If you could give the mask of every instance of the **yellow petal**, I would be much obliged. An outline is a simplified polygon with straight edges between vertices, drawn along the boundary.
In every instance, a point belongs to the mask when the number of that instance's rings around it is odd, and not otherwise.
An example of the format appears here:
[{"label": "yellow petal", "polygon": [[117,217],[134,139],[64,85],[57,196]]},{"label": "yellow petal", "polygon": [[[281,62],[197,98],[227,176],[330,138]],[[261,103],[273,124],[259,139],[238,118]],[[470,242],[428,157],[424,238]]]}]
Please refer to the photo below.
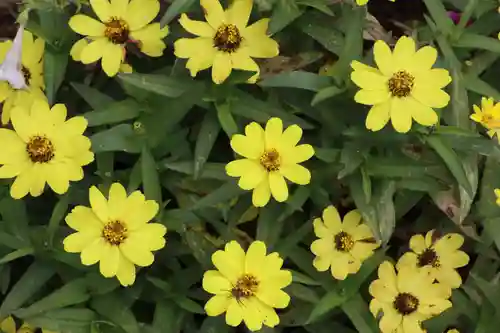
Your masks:
[{"label": "yellow petal", "polygon": [[314,149],[311,145],[307,144],[301,144],[291,149],[286,155],[282,156],[283,164],[289,164],[300,163],[310,159],[315,154]]},{"label": "yellow petal", "polygon": [[411,111],[407,107],[407,103],[403,99],[397,98],[391,98],[391,121],[394,128],[397,132],[403,133],[407,133],[411,129],[412,123]]},{"label": "yellow petal", "polygon": [[232,148],[235,152],[244,157],[257,160],[261,157],[264,152],[264,132],[262,128],[259,124],[254,122],[246,126],[245,131],[246,136],[238,134],[232,136],[230,143]]},{"label": "yellow petal", "polygon": [[[236,327],[237,326],[242,322],[244,314],[244,310],[242,306],[238,303],[238,301],[233,298],[229,298],[229,300],[226,304],[227,304],[226,317],[226,323],[230,326]],[[222,304],[221,303],[220,308],[222,308]],[[208,310],[207,307],[206,305],[206,310]]]},{"label": "yellow petal", "polygon": [[356,228],[359,224],[360,223],[362,218],[360,214],[357,210],[352,210],[345,215],[342,224],[342,229],[351,234],[353,234],[356,232]]},{"label": "yellow petal", "polygon": [[411,64],[411,60],[415,53],[415,41],[411,38],[406,36],[402,36],[396,43],[393,54],[394,67],[399,68],[404,68],[408,67],[407,64]]},{"label": "yellow petal", "polygon": [[127,223],[127,227],[131,230],[136,230],[140,231],[144,228],[146,223],[150,221],[157,215],[159,208],[158,203],[153,200],[146,200],[143,194],[139,191],[134,191],[127,199],[125,205],[125,209],[122,210],[122,214],[121,219]]},{"label": "yellow petal", "polygon": [[208,316],[217,316],[225,312],[227,309],[229,305],[231,298],[226,295],[217,295],[212,297],[211,297],[205,306],[205,310]]},{"label": "yellow petal", "polygon": [[108,245],[107,244],[102,237],[97,237],[94,241],[90,243],[82,250],[81,255],[81,261],[83,265],[89,266],[94,264],[100,261],[105,249]]},{"label": "yellow petal", "polygon": [[264,303],[274,308],[285,309],[289,304],[290,300],[290,296],[282,290],[278,289],[273,289],[259,288],[258,292],[256,296],[260,300]]},{"label": "yellow petal", "polygon": [[218,0],[200,0],[200,5],[201,5],[207,21],[213,29],[217,29],[225,20],[225,14],[223,8]]},{"label": "yellow petal", "polygon": [[111,277],[115,276],[118,270],[119,265],[120,261],[120,252],[117,246],[109,245],[111,244],[106,244],[102,249],[102,253],[99,267],[101,274],[105,277]]},{"label": "yellow petal", "polygon": [[72,17],[69,21],[69,25],[73,31],[81,35],[89,36],[94,37],[99,37],[104,36],[105,28],[104,24],[101,23],[90,17],[81,14],[77,14]]},{"label": "yellow petal", "polygon": [[280,148],[281,139],[283,131],[283,124],[281,118],[273,117],[268,120],[266,124],[265,131],[265,150],[276,149]]},{"label": "yellow petal", "polygon": [[114,15],[118,17],[124,17],[126,14],[127,9],[129,2],[129,0],[110,0],[111,5],[110,10],[113,14]]},{"label": "yellow petal", "polygon": [[[374,59],[378,67],[383,74],[388,77],[392,76],[394,72],[394,65],[395,67],[393,56],[391,51],[389,47],[385,42],[381,40],[377,40],[374,45]],[[377,79],[380,80],[380,78]]]},{"label": "yellow petal", "polygon": [[418,254],[422,253],[427,247],[425,243],[425,241],[423,235],[419,234],[412,236],[410,240],[409,245],[412,250]]},{"label": "yellow petal", "polygon": [[113,183],[110,188],[109,193],[108,206],[110,217],[113,220],[120,218],[121,216],[122,209],[125,208],[125,202],[127,198],[127,194],[125,188],[119,183]]},{"label": "yellow petal", "polygon": [[13,127],[18,136],[25,142],[29,142],[30,138],[33,134],[37,132],[37,129],[34,123],[32,118],[29,117],[28,110],[24,109],[20,107],[14,107],[11,111],[11,119]]},{"label": "yellow petal", "polygon": [[84,46],[81,52],[79,60],[84,64],[89,64],[97,61],[101,59],[103,55],[104,50],[107,46],[109,42],[106,38],[99,38]]},{"label": "yellow petal", "polygon": [[330,268],[331,264],[331,257],[329,256],[316,256],[313,261],[313,265],[317,271],[322,272],[326,271]]},{"label": "yellow petal", "polygon": [[302,130],[298,125],[292,125],[288,127],[283,131],[282,140],[282,142],[285,143],[290,146],[296,146],[300,140],[302,136],[303,131]]},{"label": "yellow petal", "polygon": [[[249,83],[255,83],[259,77],[260,69],[257,63],[244,52],[236,52],[231,55],[232,67],[236,69],[255,72],[257,73],[248,80]],[[240,0],[245,1],[247,0]]]},{"label": "yellow petal", "polygon": [[342,227],[341,223],[341,219],[339,214],[338,211],[335,206],[330,205],[325,209],[324,210],[322,215],[323,219],[324,222],[326,226],[332,233],[336,233],[340,231]]},{"label": "yellow petal", "polygon": [[17,162],[16,164],[24,161],[28,161],[28,157],[26,153],[25,154],[26,145],[17,134],[17,133],[11,130],[3,128],[0,128],[0,145],[2,148],[2,154],[0,154],[0,164],[7,164]]},{"label": "yellow petal", "polygon": [[461,251],[457,251],[448,255],[447,257],[449,261],[449,265],[454,268],[464,267],[465,266],[469,263],[469,257],[465,252]]},{"label": "yellow petal", "polygon": [[275,200],[279,202],[283,202],[287,200],[288,198],[288,189],[285,180],[282,175],[277,172],[270,172],[269,175],[269,184],[272,196],[273,196]]},{"label": "yellow petal", "polygon": [[128,260],[124,257],[120,255],[118,270],[116,274],[116,276],[122,286],[128,286],[132,285],[135,281],[136,275],[136,270],[134,265]]},{"label": "yellow petal", "polygon": [[245,324],[250,331],[257,331],[261,330],[264,320],[264,316],[260,309],[264,306],[257,298],[254,297],[244,300],[242,306],[245,310],[243,313],[243,319]]},{"label": "yellow petal", "polygon": [[416,51],[413,57],[412,62],[413,67],[415,71],[424,71],[429,70],[433,66],[436,61],[437,57],[437,51],[434,47],[430,46],[425,46]]},{"label": "yellow petal", "polygon": [[423,104],[417,100],[408,97],[407,105],[408,103],[408,112],[412,111],[411,112],[412,118],[418,123],[424,126],[432,126],[438,123],[439,120],[436,112],[432,108],[428,106]]},{"label": "yellow petal", "polygon": [[16,325],[14,319],[10,316],[9,316],[1,322],[0,327],[1,331],[7,333],[16,333]]},{"label": "yellow petal", "polygon": [[[23,50],[22,58],[22,62],[25,67],[30,67],[34,66],[42,61],[44,53],[45,47],[45,43],[43,39],[39,38],[37,38],[30,47],[28,52],[24,53],[24,51]],[[23,42],[23,47],[25,44],[23,40]]]},{"label": "yellow petal", "polygon": [[261,241],[253,241],[250,245],[247,251],[245,259],[245,272],[253,275],[259,277],[265,275],[263,263],[265,262],[266,252],[266,245]]},{"label": "yellow petal", "polygon": [[332,242],[332,234],[330,234],[330,237],[327,237],[315,240],[311,245],[311,252],[317,256],[322,257],[330,257],[334,250],[334,242]]},{"label": "yellow petal", "polygon": [[426,85],[431,86],[435,88],[443,88],[449,84],[453,80],[446,69],[436,68],[431,70],[415,73],[415,82],[422,82]]},{"label": "yellow petal", "polygon": [[93,186],[89,189],[89,199],[92,209],[94,212],[102,222],[108,222],[110,215],[109,216],[108,204],[106,199],[100,190],[97,187]]},{"label": "yellow petal", "polygon": [[237,241],[232,241],[227,243],[224,251],[219,250],[215,252],[212,256],[212,261],[216,268],[232,283],[236,283],[237,279],[243,274],[245,267],[245,253]]},{"label": "yellow petal", "polygon": [[154,256],[151,251],[149,251],[147,246],[141,243],[136,241],[136,239],[132,238],[127,238],[123,243],[118,246],[120,250],[126,258],[136,265],[144,267],[149,266],[154,262]]},{"label": "yellow petal", "polygon": [[70,54],[73,60],[81,62],[81,54],[83,51],[88,45],[89,44],[85,38],[83,38],[79,40],[71,47]]},{"label": "yellow petal", "polygon": [[155,19],[158,14],[160,9],[160,5],[159,1],[155,0],[131,0],[128,6],[126,15],[125,20],[128,24],[131,31],[138,30],[142,28]]},{"label": "yellow petal", "polygon": [[373,106],[370,110],[367,116],[365,124],[366,128],[373,131],[378,131],[382,129],[386,125],[390,118],[390,100],[385,101],[387,102],[380,103]]},{"label": "yellow petal", "polygon": [[332,276],[336,279],[341,280],[345,280],[346,278],[349,273],[349,267],[348,265],[349,255],[345,253],[337,252],[331,259],[331,266],[330,268]]},{"label": "yellow petal", "polygon": [[98,235],[102,230],[103,224],[95,214],[93,210],[87,207],[83,206],[77,206],[72,209],[70,213],[66,216],[65,221],[71,228],[77,231],[95,231]]},{"label": "yellow petal", "polygon": [[232,2],[231,6],[228,9],[226,14],[229,22],[235,25],[240,29],[244,29],[247,25],[252,10],[253,0],[237,0]]},{"label": "yellow petal", "polygon": [[396,277],[396,273],[393,264],[392,265],[389,261],[385,261],[379,266],[378,271],[378,276],[381,281],[386,285],[389,287],[393,287],[395,291],[397,282]]},{"label": "yellow petal", "polygon": [[252,190],[257,187],[264,178],[266,173],[266,171],[262,165],[256,161],[247,159],[243,159],[241,160],[237,160],[230,163],[227,168],[228,175],[232,175],[230,173],[231,169],[236,169],[242,173],[240,179],[238,183],[239,187],[245,190]]},{"label": "yellow petal", "polygon": [[82,252],[85,248],[91,244],[100,237],[99,233],[89,232],[77,232],[68,236],[63,240],[64,250],[71,253],[77,253]]},{"label": "yellow petal", "polygon": [[224,277],[220,272],[213,270],[209,270],[204,273],[202,283],[203,289],[208,292],[212,294],[222,294],[226,296],[232,290],[232,285],[227,278]]},{"label": "yellow petal", "polygon": [[229,53],[222,52],[218,52],[215,54],[214,61],[212,67],[212,79],[214,83],[219,84],[223,83],[229,76],[232,70],[231,57]]},{"label": "yellow petal", "polygon": [[394,311],[385,311],[379,323],[379,326],[382,332],[396,332],[396,331],[401,324],[402,322],[403,317],[398,312]]},{"label": "yellow petal", "polygon": [[442,108],[448,105],[450,100],[450,96],[444,91],[440,89],[435,88],[431,86],[420,84],[416,84],[412,90],[411,95],[412,96],[421,103],[429,107],[436,108]]},{"label": "yellow petal", "polygon": [[33,173],[32,174],[30,169],[26,169],[26,170],[17,176],[12,185],[10,191],[10,195],[15,199],[20,199],[27,195],[29,192],[31,186]]},{"label": "yellow petal", "polygon": [[93,10],[98,17],[102,22],[106,22],[110,20],[111,19],[113,15],[111,6],[108,0],[90,0],[90,4]]},{"label": "yellow petal", "polygon": [[118,72],[123,61],[124,54],[124,50],[122,46],[116,44],[110,43],[106,43],[103,50],[102,59],[102,67],[105,73],[110,77],[115,76]]},{"label": "yellow petal", "polygon": [[70,178],[68,170],[64,164],[58,163],[59,164],[54,163],[53,165],[50,165],[50,170],[47,170],[46,175],[46,181],[53,191],[59,194],[63,194],[67,192],[69,187],[69,180]]},{"label": "yellow petal", "polygon": [[179,19],[180,25],[188,32],[194,35],[205,37],[212,39],[216,31],[206,22],[202,21],[191,20],[184,12]]},{"label": "yellow petal", "polygon": [[301,185],[306,185],[310,183],[311,175],[308,169],[298,164],[287,164],[289,165],[284,165],[280,167],[279,173],[292,182]]},{"label": "yellow petal", "polygon": [[195,77],[199,71],[207,69],[211,67],[214,61],[215,56],[216,52],[214,48],[208,49],[205,48],[206,52],[200,52],[195,56],[191,57],[186,64],[186,68],[189,69],[191,76]]},{"label": "yellow petal", "polygon": [[374,105],[385,102],[391,97],[391,95],[388,89],[385,88],[381,90],[371,90],[363,89],[357,92],[354,97],[354,100],[358,103],[366,105]]},{"label": "yellow petal", "polygon": [[403,325],[402,325],[404,333],[425,333],[425,332],[422,328],[420,320],[417,320],[413,318],[406,316],[405,316],[402,321]]},{"label": "yellow petal", "polygon": [[269,179],[267,175],[266,176],[258,186],[253,190],[252,197],[252,202],[255,207],[264,207],[269,201],[271,196],[271,192],[269,183]]},{"label": "yellow petal", "polygon": [[398,270],[402,270],[405,266],[409,266],[413,268],[417,267],[418,259],[417,255],[415,253],[411,252],[405,252],[399,259],[396,266]]},{"label": "yellow petal", "polygon": [[[368,243],[362,242],[355,242],[355,243],[350,253],[352,257],[360,261],[363,261],[372,256],[374,252],[374,248],[375,248],[379,245],[375,244]],[[349,273],[353,273],[355,272],[351,272]]]},{"label": "yellow petal", "polygon": [[438,240],[437,241],[434,246],[435,250],[439,253],[443,252],[444,253],[449,253],[458,249],[462,246],[464,242],[464,238],[462,235],[455,233],[450,233],[442,237]]},{"label": "yellow petal", "polygon": [[137,243],[142,244],[150,251],[156,251],[161,249],[165,246],[166,242],[164,236],[167,232],[167,228],[163,225],[158,223],[146,223],[141,228],[131,231],[129,236],[130,240]]},{"label": "yellow petal", "polygon": [[241,47],[245,49],[249,56],[255,58],[271,58],[277,56],[279,53],[279,46],[277,42],[267,36],[267,32],[269,21],[269,19],[265,18],[267,19],[262,19],[254,23],[243,30],[241,30],[241,34],[243,38],[243,41]]},{"label": "yellow petal", "polygon": [[[313,220],[313,224],[315,235],[320,238],[328,237],[332,236],[335,232],[331,232],[325,225],[320,218],[317,218]],[[340,221],[338,224],[338,229],[340,229]]]},{"label": "yellow petal", "polygon": [[264,306],[260,308],[260,312],[261,312],[264,318],[263,324],[267,326],[272,328],[278,325],[280,321],[278,316],[275,310],[271,307],[267,306]]},{"label": "yellow petal", "polygon": [[191,66],[187,66],[188,69],[195,70],[195,75],[199,70],[207,68],[211,66],[214,60],[216,52],[213,46],[213,42],[211,38],[201,37],[197,38],[182,38],[177,40],[174,44],[175,56],[179,58],[188,58],[199,59],[198,62],[201,63],[208,64],[202,68],[193,67],[193,63]]},{"label": "yellow petal", "polygon": [[363,89],[372,90],[382,90],[386,89],[388,78],[379,73],[366,71],[353,71],[351,74],[351,80],[358,86]]}]

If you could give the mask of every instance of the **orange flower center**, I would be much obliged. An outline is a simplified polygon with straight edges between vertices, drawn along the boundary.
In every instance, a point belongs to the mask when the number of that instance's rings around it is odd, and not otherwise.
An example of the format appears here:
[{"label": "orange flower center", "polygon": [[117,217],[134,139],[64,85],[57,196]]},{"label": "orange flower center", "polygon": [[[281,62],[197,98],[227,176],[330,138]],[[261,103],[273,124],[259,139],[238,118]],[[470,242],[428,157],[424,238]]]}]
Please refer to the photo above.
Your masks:
[{"label": "orange flower center", "polygon": [[276,149],[270,149],[272,150],[265,151],[263,155],[260,158],[260,162],[263,167],[269,172],[274,171],[278,171],[280,167],[281,163],[281,159],[279,154]]},{"label": "orange flower center", "polygon": [[224,52],[231,53],[235,52],[239,47],[241,43],[242,38],[238,29],[235,25],[231,24],[222,24],[217,30],[215,35],[213,39],[214,46],[219,50]]},{"label": "orange flower center", "polygon": [[256,277],[250,274],[246,274],[238,279],[236,283],[231,290],[231,294],[236,300],[240,300],[242,298],[248,298],[253,296],[257,291],[259,284],[259,282]]},{"label": "orange flower center", "polygon": [[334,240],[335,248],[338,251],[343,252],[347,252],[351,251],[354,246],[354,241],[351,235],[343,231],[340,232],[334,236]]},{"label": "orange flower center", "polygon": [[106,224],[103,229],[102,234],[106,241],[112,245],[119,245],[124,242],[127,237],[127,229],[124,224],[120,221],[111,221]]},{"label": "orange flower center", "polygon": [[406,71],[402,70],[397,72],[389,79],[388,83],[388,87],[393,97],[405,97],[409,96],[414,86],[415,78]]},{"label": "orange flower center", "polygon": [[26,150],[30,159],[34,163],[46,163],[54,158],[54,148],[52,143],[49,139],[44,136],[35,136],[31,138],[27,144]]},{"label": "orange flower center", "polygon": [[123,44],[127,42],[129,38],[129,29],[128,25],[124,20],[114,17],[112,17],[110,21],[105,24],[105,35],[112,43],[117,44]]}]

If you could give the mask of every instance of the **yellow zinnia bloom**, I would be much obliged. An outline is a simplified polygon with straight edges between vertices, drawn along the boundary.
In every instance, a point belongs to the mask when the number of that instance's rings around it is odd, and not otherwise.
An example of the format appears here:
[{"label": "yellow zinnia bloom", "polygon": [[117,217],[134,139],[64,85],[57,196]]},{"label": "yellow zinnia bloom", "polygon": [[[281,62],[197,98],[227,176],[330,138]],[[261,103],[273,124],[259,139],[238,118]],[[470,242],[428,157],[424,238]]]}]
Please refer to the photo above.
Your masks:
[{"label": "yellow zinnia bloom", "polygon": [[436,239],[434,230],[430,230],[425,236],[418,234],[413,236],[410,240],[410,247],[413,252],[407,252],[400,258],[397,264],[398,269],[404,266],[411,266],[417,268],[426,267],[433,278],[439,282],[452,288],[456,288],[460,287],[462,280],[456,269],[467,265],[469,261],[469,257],[465,252],[458,250],[464,242],[464,237],[459,234],[453,233],[445,235]]},{"label": "yellow zinnia bloom", "polygon": [[396,332],[413,333],[424,333],[425,331],[421,325],[423,321],[441,313],[452,306],[451,302],[447,299],[450,295],[450,289],[438,283],[432,283],[434,281],[424,269],[419,270],[413,269],[408,266],[404,267],[396,272],[392,263],[385,260],[378,268],[378,279],[374,281],[370,284],[369,291],[374,298],[370,303],[370,310],[375,317],[381,316],[379,327],[382,333],[392,333]]},{"label": "yellow zinnia bloom", "polygon": [[176,57],[189,59],[186,65],[193,77],[200,71],[212,67],[212,80],[217,84],[224,82],[233,69],[258,72],[248,81],[253,83],[258,79],[259,67],[252,58],[271,58],[279,55],[279,48],[277,43],[267,35],[269,19],[262,19],[247,27],[253,4],[253,0],[234,0],[229,8],[225,12],[218,0],[199,0],[205,14],[206,22],[191,20],[183,13],[179,21],[183,28],[198,38],[181,38],[174,43]]},{"label": "yellow zinnia bloom", "polygon": [[311,145],[305,144],[297,145],[302,136],[302,129],[296,125],[290,126],[283,132],[283,124],[280,118],[272,118],[267,122],[265,130],[257,123],[253,122],[246,126],[245,135],[237,134],[232,137],[230,143],[233,151],[246,158],[233,161],[226,165],[226,173],[232,177],[240,177],[238,184],[243,190],[253,190],[252,203],[257,207],[264,207],[270,199],[271,195],[279,202],[285,202],[288,197],[288,187],[284,178],[301,185],[307,185],[310,181],[311,175],[308,169],[298,164],[311,158],[314,154],[314,150]]},{"label": "yellow zinnia bloom", "polygon": [[378,68],[374,68],[355,61],[350,64],[354,70],[351,74],[352,81],[362,89],[355,94],[355,101],[361,104],[372,105],[366,119],[366,128],[376,132],[383,128],[390,119],[395,130],[402,133],[408,132],[412,125],[412,119],[424,126],[432,126],[438,122],[438,117],[433,108],[443,108],[449,103],[450,97],[442,89],[452,81],[447,69],[431,69],[437,58],[437,50],[430,46],[426,46],[416,51],[414,39],[404,36],[397,41],[393,53],[385,42],[381,40],[376,41],[374,48],[374,58]]},{"label": "yellow zinnia bloom", "polygon": [[152,252],[163,248],[166,242],[164,236],[167,230],[161,223],[147,223],[155,217],[159,209],[158,203],[152,200],[146,200],[143,194],[139,191],[135,191],[128,196],[123,186],[117,182],[110,186],[108,201],[104,196],[94,185],[89,189],[89,198],[91,207],[79,206],[75,207],[65,219],[66,223],[77,232],[66,237],[63,242],[65,251],[72,253],[81,253],[81,261],[83,265],[92,265],[100,262],[100,271],[103,276],[108,278],[116,276],[123,286],[128,286],[134,283],[136,275],[134,264],[143,267],[151,265],[155,259]]},{"label": "yellow zinnia bloom", "polygon": [[497,139],[500,143],[500,103],[495,103],[493,98],[488,98],[482,97],[481,102],[481,107],[473,105],[474,114],[470,115],[470,119],[480,124],[487,129],[487,134],[492,138],[497,134]]},{"label": "yellow zinnia bloom", "polygon": [[320,239],[314,241],[311,245],[311,250],[316,256],[313,262],[314,267],[319,271],[325,271],[331,268],[331,273],[333,277],[340,280],[344,280],[348,274],[353,274],[358,272],[363,261],[370,257],[374,251],[380,244],[376,242],[370,229],[367,225],[363,223],[361,215],[355,210],[351,211],[344,216],[343,222],[335,206],[329,206],[323,212],[323,219],[317,217],[313,222],[315,235]]},{"label": "yellow zinnia bloom", "polygon": [[[17,330],[16,329],[16,324],[12,316],[9,316],[0,323],[0,331],[4,333],[34,333],[38,331],[36,328],[26,323],[22,323],[24,324]],[[44,329],[41,329],[41,333],[56,333],[56,332]]]},{"label": "yellow zinnia bloom", "polygon": [[249,247],[246,253],[236,241],[232,241],[226,244],[224,251],[220,250],[212,254],[212,260],[217,270],[210,270],[204,273],[202,285],[205,291],[215,295],[205,304],[205,310],[209,316],[218,316],[226,311],[226,323],[231,326],[237,326],[243,321],[250,331],[260,330],[263,326],[274,327],[279,324],[279,318],[274,308],[284,309],[288,306],[290,299],[287,293],[281,290],[292,283],[292,275],[290,271],[282,270],[283,260],[276,252],[266,255],[266,245],[260,241],[254,241]]},{"label": "yellow zinnia bloom", "polygon": [[66,120],[67,110],[64,104],[56,104],[51,109],[46,101],[40,100],[35,100],[30,111],[18,106],[12,109],[12,123],[14,130],[0,128],[0,145],[2,152],[0,159],[0,178],[16,178],[10,189],[11,197],[18,199],[23,197],[29,193],[33,196],[38,196],[42,194],[46,183],[58,194],[62,194],[68,191],[70,181],[80,181],[84,175],[82,167],[94,161],[94,154],[90,151],[91,143],[83,134],[87,126],[87,120],[83,117],[78,116]]},{"label": "yellow zinnia bloom", "polygon": [[[23,107],[29,109],[34,100],[39,99],[46,100],[43,90],[45,87],[43,73],[43,59],[45,43],[41,38],[36,38],[29,32],[24,30],[22,37],[21,68],[27,87],[26,89],[15,89],[6,81],[0,81],[0,103],[3,103],[1,118],[2,124],[7,124],[11,117],[11,111],[13,107],[18,105]],[[14,43],[10,40],[0,42],[0,63],[2,63]]]},{"label": "yellow zinnia bloom", "polygon": [[80,41],[75,44],[71,54],[80,53],[79,58],[82,63],[87,64],[97,62],[102,58],[101,65],[106,74],[111,77],[117,74],[125,60],[126,50],[126,43],[136,43],[143,54],[153,57],[161,57],[166,46],[162,39],[168,34],[168,27],[161,28],[159,23],[151,23],[159,13],[160,5],[158,0],[121,0],[114,0],[110,2],[106,0],[90,0],[90,5],[101,22],[82,14],[74,15],[69,22],[71,29],[92,41],[87,45]]},{"label": "yellow zinnia bloom", "polygon": [[494,189],[494,193],[496,197],[496,204],[500,206],[500,189],[496,188],[498,189]]}]

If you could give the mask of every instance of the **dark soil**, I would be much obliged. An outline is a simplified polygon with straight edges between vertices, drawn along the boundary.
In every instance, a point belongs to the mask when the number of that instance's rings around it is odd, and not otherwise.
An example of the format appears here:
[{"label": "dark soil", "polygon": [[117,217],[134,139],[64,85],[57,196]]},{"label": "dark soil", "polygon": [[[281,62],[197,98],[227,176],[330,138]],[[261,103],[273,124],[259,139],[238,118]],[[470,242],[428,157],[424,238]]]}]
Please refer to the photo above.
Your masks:
[{"label": "dark soil", "polygon": [[368,4],[369,11],[380,23],[387,31],[392,31],[394,36],[401,36],[403,33],[402,28],[397,26],[394,22],[406,23],[412,21],[422,21],[424,18],[424,13],[426,13],[426,8],[422,0],[399,1],[391,2],[387,0],[370,0]]},{"label": "dark soil", "polygon": [[2,4],[1,3],[4,0],[0,0],[0,34],[0,39],[8,38],[12,38],[16,35],[17,28],[15,24],[15,17],[16,9],[14,4],[7,6],[6,2]]}]

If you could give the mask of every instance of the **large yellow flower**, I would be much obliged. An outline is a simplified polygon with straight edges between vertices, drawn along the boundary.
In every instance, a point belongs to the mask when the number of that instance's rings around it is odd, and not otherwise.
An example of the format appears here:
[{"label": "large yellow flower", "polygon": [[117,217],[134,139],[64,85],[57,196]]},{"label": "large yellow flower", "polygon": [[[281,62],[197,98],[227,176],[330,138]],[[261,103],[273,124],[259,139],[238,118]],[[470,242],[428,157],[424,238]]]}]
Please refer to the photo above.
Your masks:
[{"label": "large yellow flower", "polygon": [[[34,333],[38,331],[35,327],[33,327],[25,322],[20,328],[16,330],[16,324],[13,318],[14,317],[9,316],[0,323],[0,331],[3,333]],[[41,329],[41,333],[56,333],[56,332],[44,329]]]},{"label": "large yellow flower", "polygon": [[128,196],[123,186],[117,182],[110,186],[108,201],[94,185],[89,189],[89,197],[91,208],[83,206],[76,206],[66,218],[66,223],[77,232],[66,237],[63,242],[65,251],[72,253],[81,253],[81,262],[85,265],[92,265],[100,262],[100,271],[103,276],[108,278],[116,276],[123,286],[131,285],[135,282],[136,272],[134,264],[143,267],[151,265],[155,259],[152,252],[165,247],[165,239],[166,227],[158,223],[147,223],[157,215],[159,204],[152,200],[146,200],[144,196],[140,191],[136,191]]},{"label": "large yellow flower", "polygon": [[414,39],[404,36],[397,41],[393,53],[384,41],[378,40],[374,46],[374,56],[378,69],[363,64],[354,60],[351,65],[354,70],[351,75],[352,81],[362,89],[355,94],[355,101],[361,104],[372,105],[366,119],[366,127],[374,132],[383,128],[390,119],[394,128],[399,132],[404,133],[408,132],[412,125],[412,119],[423,126],[432,126],[438,122],[438,117],[433,108],[443,108],[449,103],[450,97],[442,89],[452,81],[447,69],[431,69],[437,58],[437,50],[430,46],[426,46],[416,51]]},{"label": "large yellow flower", "polygon": [[248,328],[253,331],[261,330],[262,325],[273,327],[279,324],[279,318],[273,308],[286,308],[290,300],[288,294],[281,290],[292,282],[292,276],[289,271],[281,269],[283,261],[277,252],[266,255],[266,245],[260,241],[253,242],[246,253],[236,241],[232,241],[226,244],[224,251],[220,250],[212,254],[212,260],[217,269],[205,272],[203,279],[203,288],[208,292],[215,295],[205,304],[205,310],[209,316],[218,316],[226,311],[226,323],[231,326],[237,326],[243,321]]},{"label": "large yellow flower", "polygon": [[369,288],[369,292],[374,298],[370,303],[370,310],[375,317],[381,316],[379,326],[382,333],[426,333],[421,325],[423,321],[441,313],[452,306],[451,302],[447,299],[450,295],[450,289],[438,283],[432,283],[434,281],[424,269],[417,270],[407,266],[400,269],[397,274],[393,266],[390,262],[386,261],[379,266],[378,273],[378,279],[372,282]]},{"label": "large yellow flower", "polygon": [[323,220],[317,217],[313,222],[315,235],[320,238],[311,244],[311,250],[316,256],[313,262],[314,267],[319,271],[325,271],[331,268],[331,273],[333,277],[340,280],[344,280],[348,274],[353,274],[358,272],[363,261],[370,257],[379,245],[375,240],[370,229],[366,224],[362,223],[362,216],[355,210],[351,211],[344,216],[343,222],[335,206],[329,206],[323,212]]},{"label": "large yellow flower", "polygon": [[33,196],[38,196],[42,194],[46,183],[58,194],[63,194],[69,189],[69,181],[80,181],[84,176],[82,167],[94,161],[94,154],[90,151],[91,141],[83,135],[88,123],[84,117],[74,117],[66,120],[67,110],[63,104],[56,104],[50,109],[46,101],[40,100],[35,100],[30,111],[19,106],[12,109],[12,122],[14,130],[6,129],[0,129],[0,148],[2,152],[0,156],[0,178],[16,178],[10,189],[11,197],[18,199],[23,197],[29,193]]},{"label": "large yellow flower", "polygon": [[496,134],[498,142],[500,142],[500,103],[495,103],[493,98],[487,98],[483,97],[481,100],[481,107],[473,105],[474,114],[470,115],[470,119],[480,124],[487,129],[487,133],[492,139]]},{"label": "large yellow flower", "polygon": [[278,118],[271,118],[266,125],[265,131],[258,123],[253,122],[245,127],[245,135],[237,134],[231,138],[231,146],[234,151],[245,158],[232,161],[226,165],[226,171],[229,176],[236,177],[241,177],[238,184],[243,190],[253,190],[252,203],[257,207],[262,207],[266,205],[272,195],[278,202],[285,202],[288,197],[288,188],[285,179],[304,186],[310,182],[311,175],[308,169],[298,164],[311,158],[314,154],[314,150],[311,145],[305,144],[297,145],[302,136],[302,129],[296,125],[289,126],[284,132],[282,120]]},{"label": "large yellow flower", "polygon": [[73,31],[85,36],[91,41],[87,46],[77,42],[74,47],[83,48],[79,57],[82,63],[87,64],[102,60],[101,65],[106,74],[111,77],[116,75],[125,59],[126,51],[125,47],[127,43],[136,43],[144,54],[153,57],[161,57],[166,46],[163,39],[168,33],[168,27],[161,28],[159,23],[151,23],[159,13],[160,5],[158,0],[111,0],[89,0],[93,10],[101,22],[82,14],[77,14],[70,19],[69,24]]},{"label": "large yellow flower", "polygon": [[459,250],[465,240],[463,236],[455,233],[447,234],[441,237],[436,237],[435,230],[430,230],[425,236],[418,234],[413,236],[410,240],[410,247],[413,252],[407,252],[400,258],[397,264],[398,269],[404,266],[410,266],[416,268],[426,267],[433,278],[439,282],[452,288],[456,288],[460,287],[462,280],[456,269],[467,265],[469,261],[468,255],[464,252]]},{"label": "large yellow flower", "polygon": [[[193,77],[200,71],[212,67],[212,81],[218,84],[224,82],[233,69],[260,72],[259,67],[252,58],[269,58],[277,56],[279,52],[278,44],[274,40],[267,36],[267,30],[270,19],[262,19],[247,27],[253,4],[253,0],[234,0],[229,8],[225,12],[218,0],[200,0],[205,16],[206,22],[190,20],[184,13],[178,21],[188,32],[199,37],[193,38],[181,38],[174,43],[175,55],[180,58],[185,58],[189,59],[186,65]],[[257,73],[248,82],[255,82],[258,77]]]},{"label": "large yellow flower", "polygon": [[[0,103],[4,102],[2,110],[1,120],[4,125],[9,123],[11,111],[14,106],[19,105],[25,108],[30,108],[34,100],[39,99],[46,100],[43,90],[45,86],[43,74],[43,59],[45,43],[41,38],[36,38],[29,32],[25,30],[22,37],[21,68],[27,87],[26,89],[15,89],[9,85],[8,81],[0,81]],[[13,44],[11,40],[0,42],[0,63],[2,63]]]}]

